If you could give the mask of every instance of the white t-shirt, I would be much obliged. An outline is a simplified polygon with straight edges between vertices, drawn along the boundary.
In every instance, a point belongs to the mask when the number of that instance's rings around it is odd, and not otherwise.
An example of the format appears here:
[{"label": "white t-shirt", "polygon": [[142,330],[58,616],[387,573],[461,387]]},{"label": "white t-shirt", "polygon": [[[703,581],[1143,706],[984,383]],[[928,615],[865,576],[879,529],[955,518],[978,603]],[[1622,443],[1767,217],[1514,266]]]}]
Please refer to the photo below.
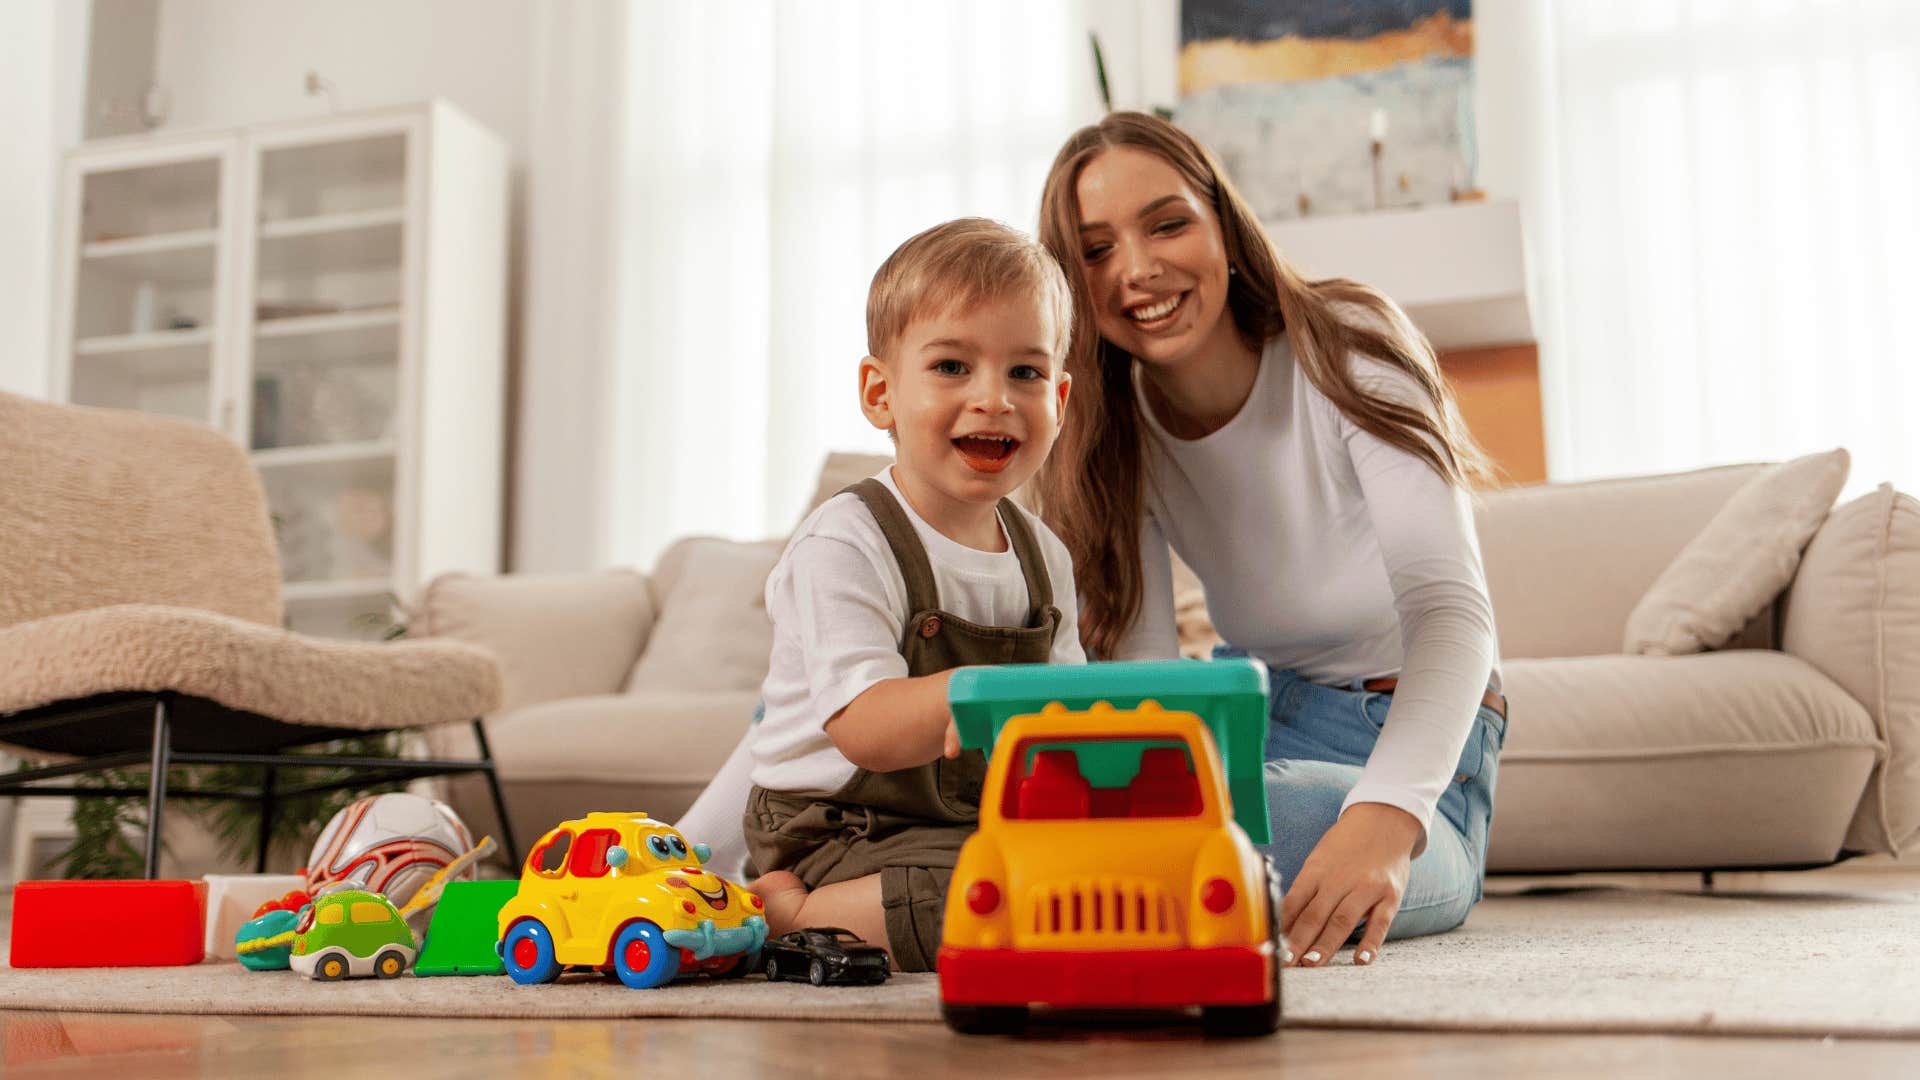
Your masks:
[{"label": "white t-shirt", "polygon": [[[833,792],[857,771],[826,735],[825,722],[876,682],[909,676],[900,647],[909,612],[905,579],[877,522],[860,497],[847,492],[831,498],[801,523],[768,579],[765,596],[774,633],[769,672],[762,687],[766,715],[752,735],[753,783],[770,790]],[[982,625],[1026,626],[1031,608],[1026,581],[1010,542],[1004,552],[985,552],[961,545],[924,522],[901,495],[888,467],[876,476],[896,498],[928,554],[943,611]],[[1078,635],[1072,561],[1064,545],[1036,516],[1021,510],[1039,545],[1061,617],[1050,658],[1055,663],[1085,662]]]},{"label": "white t-shirt", "polygon": [[[1142,528],[1144,591],[1141,615],[1119,644],[1119,659],[1177,656],[1169,544],[1204,582],[1210,616],[1222,637],[1277,669],[1290,669],[1317,683],[1347,687],[1357,680],[1399,675],[1385,725],[1359,782],[1342,805],[1380,801],[1408,811],[1426,828],[1448,784],[1490,679],[1497,686],[1497,641],[1468,494],[1446,483],[1425,461],[1355,426],[1306,379],[1282,334],[1266,346],[1249,399],[1225,426],[1199,439],[1183,440],[1166,433],[1144,401],[1147,512]],[[1369,392],[1422,409],[1430,408],[1412,378],[1382,362],[1356,355],[1349,369]]]}]

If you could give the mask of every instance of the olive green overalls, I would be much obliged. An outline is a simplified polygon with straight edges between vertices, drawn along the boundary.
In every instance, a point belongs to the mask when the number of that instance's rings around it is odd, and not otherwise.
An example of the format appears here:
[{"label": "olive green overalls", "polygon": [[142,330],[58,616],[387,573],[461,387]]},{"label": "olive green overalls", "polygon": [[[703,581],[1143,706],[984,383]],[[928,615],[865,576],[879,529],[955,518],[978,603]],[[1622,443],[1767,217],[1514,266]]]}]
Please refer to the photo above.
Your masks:
[{"label": "olive green overalls", "polygon": [[[939,759],[918,767],[880,773],[859,769],[845,785],[833,793],[782,792],[753,787],[744,821],[751,858],[760,873],[788,869],[811,888],[880,873],[885,923],[894,960],[904,972],[933,970],[941,937],[945,895],[961,845],[975,829],[985,770],[985,754],[974,749],[953,760]],[[909,613],[900,647],[911,677],[927,676],[960,666],[1048,662],[1060,619],[1044,560],[1028,522],[1010,500],[1000,500],[999,515],[1026,580],[1031,607],[1024,627],[981,626],[940,610],[937,587],[927,553],[903,509],[883,483],[871,478],[845,488],[863,499],[884,534],[906,583]]]}]

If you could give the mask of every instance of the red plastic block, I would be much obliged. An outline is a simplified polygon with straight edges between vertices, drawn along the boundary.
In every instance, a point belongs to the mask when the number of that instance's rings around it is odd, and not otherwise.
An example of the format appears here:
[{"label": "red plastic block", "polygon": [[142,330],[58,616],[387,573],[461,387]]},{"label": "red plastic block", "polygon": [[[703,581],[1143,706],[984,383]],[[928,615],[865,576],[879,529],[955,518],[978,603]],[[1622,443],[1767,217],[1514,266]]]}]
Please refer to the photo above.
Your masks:
[{"label": "red plastic block", "polygon": [[204,958],[205,882],[181,880],[133,881],[23,881],[15,887],[12,920],[10,963],[14,968],[184,966],[198,963]]}]

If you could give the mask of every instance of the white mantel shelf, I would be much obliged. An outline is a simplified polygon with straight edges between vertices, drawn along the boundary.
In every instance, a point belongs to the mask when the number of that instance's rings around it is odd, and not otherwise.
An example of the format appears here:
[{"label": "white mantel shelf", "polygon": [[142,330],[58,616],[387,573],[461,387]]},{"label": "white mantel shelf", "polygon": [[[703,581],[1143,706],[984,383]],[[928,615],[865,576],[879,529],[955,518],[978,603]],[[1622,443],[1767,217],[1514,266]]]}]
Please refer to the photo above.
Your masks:
[{"label": "white mantel shelf", "polygon": [[1535,338],[1527,301],[1526,268],[1518,204],[1509,200],[1279,220],[1265,225],[1280,252],[1310,278],[1345,277],[1374,286],[1396,301],[1440,351],[1533,342]]}]

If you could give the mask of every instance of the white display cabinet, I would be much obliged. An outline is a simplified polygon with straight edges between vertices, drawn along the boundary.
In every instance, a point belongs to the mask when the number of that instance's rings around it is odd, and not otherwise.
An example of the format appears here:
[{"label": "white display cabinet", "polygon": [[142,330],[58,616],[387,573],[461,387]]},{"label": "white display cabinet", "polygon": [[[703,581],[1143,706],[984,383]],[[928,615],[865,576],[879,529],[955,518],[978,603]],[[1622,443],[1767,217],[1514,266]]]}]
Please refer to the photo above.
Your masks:
[{"label": "white display cabinet", "polygon": [[136,136],[88,143],[69,154],[65,177],[55,394],[74,403],[162,413],[206,422],[249,448],[266,490],[282,556],[289,627],[326,636],[379,637],[390,627],[391,600],[445,570],[500,570],[508,153],[501,139],[443,102],[211,133]]}]

